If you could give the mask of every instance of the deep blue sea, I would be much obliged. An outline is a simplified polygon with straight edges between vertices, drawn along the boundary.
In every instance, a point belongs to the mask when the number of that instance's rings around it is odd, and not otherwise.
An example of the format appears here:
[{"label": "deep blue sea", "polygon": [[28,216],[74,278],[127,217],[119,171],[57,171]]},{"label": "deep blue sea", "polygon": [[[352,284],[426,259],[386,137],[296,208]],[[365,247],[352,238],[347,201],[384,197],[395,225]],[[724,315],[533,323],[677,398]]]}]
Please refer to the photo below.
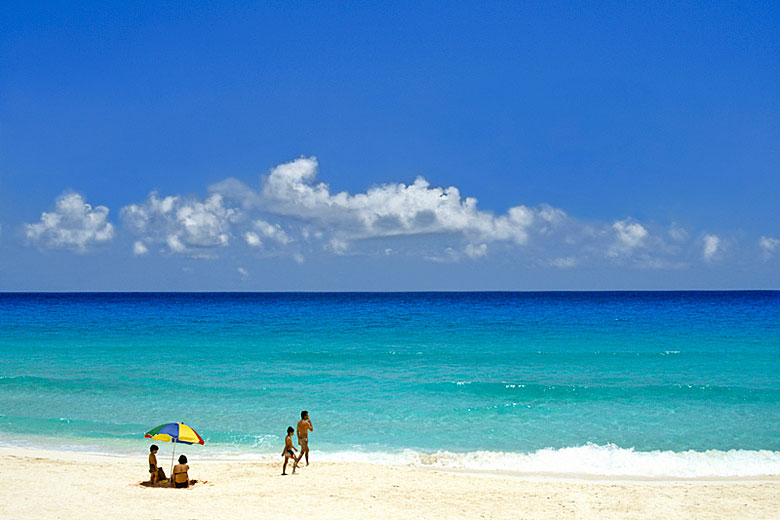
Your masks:
[{"label": "deep blue sea", "polygon": [[142,433],[163,422],[183,421],[197,430],[207,445],[178,447],[192,457],[279,457],[286,427],[295,424],[302,408],[310,411],[315,431],[309,436],[313,458],[515,471],[682,476],[780,474],[780,292],[418,293],[0,294],[0,444],[140,455],[148,450]]}]

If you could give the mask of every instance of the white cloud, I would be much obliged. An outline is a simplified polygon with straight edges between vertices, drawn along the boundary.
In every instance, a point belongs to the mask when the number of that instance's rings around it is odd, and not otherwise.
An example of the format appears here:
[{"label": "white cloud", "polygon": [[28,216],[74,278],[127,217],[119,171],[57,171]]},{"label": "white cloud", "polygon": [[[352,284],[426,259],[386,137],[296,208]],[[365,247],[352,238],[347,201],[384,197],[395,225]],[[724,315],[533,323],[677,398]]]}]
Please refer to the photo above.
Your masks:
[{"label": "white cloud", "polygon": [[41,213],[40,222],[25,225],[25,233],[28,240],[40,246],[55,248],[66,248],[81,252],[86,251],[88,246],[94,243],[106,242],[112,239],[114,234],[114,227],[107,219],[110,210],[104,206],[97,206],[93,207],[85,202],[83,196],[77,193],[66,193],[59,197],[56,202],[54,211]]},{"label": "white cloud", "polygon": [[261,219],[257,219],[251,223],[252,230],[243,232],[243,237],[245,241],[250,247],[257,248],[267,247],[268,243],[273,243],[282,248],[293,241],[279,224],[272,224]]},{"label": "white cloud", "polygon": [[121,211],[122,218],[133,233],[140,237],[145,243],[154,242],[166,244],[170,252],[191,254],[199,249],[225,246],[229,244],[231,225],[240,218],[240,209],[225,205],[223,196],[215,192],[202,201],[174,196],[170,196],[160,199],[156,192],[152,192],[144,203],[125,206]]},{"label": "white cloud", "polygon": [[464,252],[469,258],[475,259],[485,257],[487,253],[487,244],[484,243],[479,245],[475,245],[470,243],[465,247]]},{"label": "white cloud", "polygon": [[762,250],[766,259],[772,256],[776,252],[780,251],[780,239],[771,237],[762,236],[759,241],[759,246]]},{"label": "white cloud", "polygon": [[[145,248],[157,242],[171,252],[201,257],[230,244],[236,236],[250,247],[276,250],[269,253],[288,257],[299,263],[304,262],[305,256],[325,254],[414,255],[436,262],[451,262],[486,257],[489,248],[494,258],[517,247],[526,248],[525,260],[532,264],[567,268],[603,261],[606,256],[618,263],[639,268],[676,268],[693,255],[699,255],[699,243],[690,237],[689,231],[674,223],[667,227],[649,226],[630,218],[605,222],[588,223],[571,218],[561,209],[545,204],[534,206],[516,205],[500,213],[479,209],[476,198],[463,196],[456,187],[434,187],[420,176],[412,183],[387,183],[358,192],[333,192],[328,184],[318,180],[318,160],[313,157],[303,157],[275,167],[263,177],[257,191],[240,181],[230,178],[209,187],[209,195],[202,199],[177,196],[160,197],[153,191],[145,202],[126,206],[121,213],[123,220]],[[724,248],[719,241],[711,254],[703,253],[709,259]]]},{"label": "white cloud", "polygon": [[386,184],[371,188],[364,193],[350,194],[346,192],[331,193],[328,184],[315,181],[318,167],[316,157],[298,159],[275,167],[264,180],[261,195],[264,207],[269,212],[311,221],[334,234],[341,240],[425,234],[457,234],[474,241],[506,240],[525,245],[536,224],[540,232],[546,232],[568,218],[562,210],[546,205],[535,208],[520,206],[510,208],[506,214],[498,215],[477,209],[477,200],[470,197],[463,198],[456,187],[441,188],[432,186],[420,176],[411,184]]},{"label": "white cloud", "polygon": [[703,240],[704,244],[702,253],[703,259],[710,262],[718,251],[720,246],[721,240],[717,235],[711,234],[706,234]]},{"label": "white cloud", "polygon": [[640,224],[629,219],[616,221],[612,224],[612,228],[615,232],[615,241],[608,251],[608,256],[618,256],[629,252],[643,245],[646,237],[648,236],[648,231]]},{"label": "white cloud", "polygon": [[258,219],[253,222],[253,227],[264,237],[275,241],[282,245],[288,244],[291,240],[279,224],[272,224],[263,220]]},{"label": "white cloud", "polygon": [[538,217],[543,224],[539,230],[542,233],[548,233],[558,226],[564,223],[568,218],[567,214],[562,210],[558,208],[555,208],[547,204],[540,204],[538,210]]},{"label": "white cloud", "polygon": [[176,234],[171,234],[166,237],[166,243],[171,251],[178,253],[182,253],[182,252],[186,251],[186,246],[184,245]]},{"label": "white cloud", "polygon": [[245,240],[248,245],[252,247],[262,247],[262,241],[257,233],[251,231],[247,231],[244,235]]},{"label": "white cloud", "polygon": [[249,276],[249,272],[246,269],[242,267],[238,267],[237,270],[237,271],[242,278],[243,279],[248,279],[250,275]]},{"label": "white cloud", "polygon": [[133,245],[133,251],[134,255],[139,256],[140,256],[144,255],[148,253],[148,249],[142,241],[136,241]]},{"label": "white cloud", "polygon": [[209,186],[209,193],[217,193],[232,200],[238,201],[243,208],[252,208],[260,205],[260,201],[257,194],[251,188],[241,181],[231,177]]}]

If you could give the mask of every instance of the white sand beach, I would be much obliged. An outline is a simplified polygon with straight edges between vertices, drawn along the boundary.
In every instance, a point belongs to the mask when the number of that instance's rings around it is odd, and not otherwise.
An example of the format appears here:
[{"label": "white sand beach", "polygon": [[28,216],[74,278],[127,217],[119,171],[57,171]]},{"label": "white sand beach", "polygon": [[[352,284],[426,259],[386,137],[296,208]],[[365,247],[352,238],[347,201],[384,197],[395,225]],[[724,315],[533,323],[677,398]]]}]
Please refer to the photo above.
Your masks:
[{"label": "white sand beach", "polygon": [[[197,456],[190,456],[190,478],[209,481],[187,490],[148,488],[137,485],[147,474],[146,456],[132,458],[37,450],[2,448],[0,452],[0,517],[19,519],[61,518],[164,519],[230,519],[237,518],[277,519],[302,515],[312,519],[353,519],[378,518],[401,519],[514,519],[595,518],[644,519],[723,518],[780,519],[780,478],[669,480],[564,477],[458,472],[358,463],[315,462],[290,476],[280,476],[281,463],[238,461],[199,461]],[[164,456],[159,460],[168,471]]]}]

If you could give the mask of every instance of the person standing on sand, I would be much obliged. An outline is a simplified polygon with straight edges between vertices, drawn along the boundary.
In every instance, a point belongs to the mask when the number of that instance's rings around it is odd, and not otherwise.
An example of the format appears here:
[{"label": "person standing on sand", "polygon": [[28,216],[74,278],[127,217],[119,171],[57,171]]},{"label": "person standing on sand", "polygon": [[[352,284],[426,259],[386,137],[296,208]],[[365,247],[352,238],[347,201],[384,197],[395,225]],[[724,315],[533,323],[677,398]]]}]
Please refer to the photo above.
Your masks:
[{"label": "person standing on sand", "polygon": [[300,453],[296,463],[298,462],[305,456],[307,467],[309,463],[308,432],[314,430],[308,412],[304,410],[301,413],[301,419],[297,425],[297,435],[300,448]]},{"label": "person standing on sand", "polygon": [[150,483],[155,484],[159,482],[159,468],[157,464],[157,460],[156,455],[159,449],[157,445],[153,444],[150,446],[149,463]]}]

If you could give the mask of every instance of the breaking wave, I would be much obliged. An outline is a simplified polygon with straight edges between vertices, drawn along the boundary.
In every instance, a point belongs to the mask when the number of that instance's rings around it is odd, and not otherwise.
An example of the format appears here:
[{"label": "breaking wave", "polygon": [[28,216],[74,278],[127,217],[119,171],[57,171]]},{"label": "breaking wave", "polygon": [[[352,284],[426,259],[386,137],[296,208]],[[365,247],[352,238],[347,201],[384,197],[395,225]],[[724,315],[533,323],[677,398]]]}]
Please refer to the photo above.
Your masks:
[{"label": "breaking wave", "polygon": [[348,461],[447,469],[499,471],[538,474],[562,474],[612,476],[693,478],[702,477],[738,477],[780,475],[780,452],[767,450],[717,450],[676,452],[672,451],[639,451],[619,447],[613,444],[605,445],[589,444],[582,446],[557,449],[547,448],[528,453],[479,451],[463,453],[443,451],[428,454],[410,450],[397,453],[344,452],[340,453],[321,453],[321,458],[331,461]]}]

